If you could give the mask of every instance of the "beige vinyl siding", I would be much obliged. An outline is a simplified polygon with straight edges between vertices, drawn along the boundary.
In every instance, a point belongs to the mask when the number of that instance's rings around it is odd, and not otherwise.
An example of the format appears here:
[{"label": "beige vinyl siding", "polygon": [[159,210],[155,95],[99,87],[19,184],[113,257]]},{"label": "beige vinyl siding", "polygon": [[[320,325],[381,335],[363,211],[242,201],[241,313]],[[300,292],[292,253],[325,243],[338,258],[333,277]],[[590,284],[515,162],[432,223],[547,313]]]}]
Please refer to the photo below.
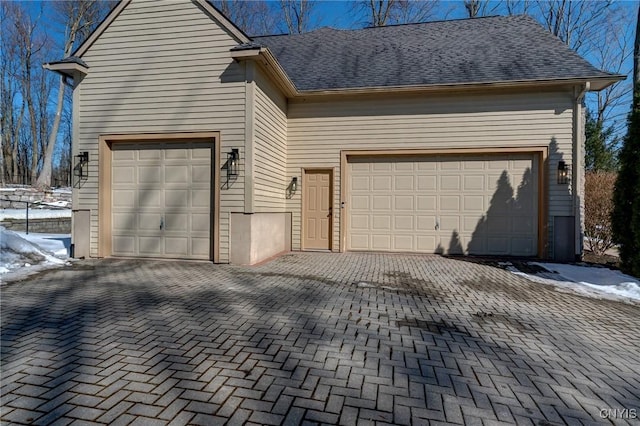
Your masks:
[{"label": "beige vinyl siding", "polygon": [[283,212],[285,208],[286,170],[287,134],[287,100],[272,84],[261,70],[256,68],[255,76],[254,119],[254,192],[255,202],[254,206],[256,212]]},{"label": "beige vinyl siding", "polygon": [[[192,2],[133,0],[81,58],[89,65],[89,73],[79,86],[77,150],[90,152],[89,179],[75,193],[75,208],[91,210],[91,256],[97,256],[98,252],[98,157],[98,136],[108,134],[158,133],[220,131],[223,164],[230,149],[244,147],[245,133],[245,66],[230,59],[229,49],[239,43]],[[228,236],[230,212],[243,210],[244,182],[243,177],[244,163],[241,155],[240,175],[230,188],[221,190],[220,223],[220,262],[228,261],[229,245]]]},{"label": "beige vinyl siding", "polygon": [[[452,94],[446,96],[422,95],[377,95],[319,100],[312,98],[293,100],[288,105],[288,118],[287,175],[300,177],[301,169],[307,167],[326,167],[335,168],[333,240],[339,242],[340,204],[340,150],[375,150],[485,147],[549,146],[549,162],[547,170],[549,194],[549,215],[572,215],[570,187],[556,185],[557,162],[562,159],[571,165],[572,139],[572,94],[569,90],[565,93]],[[292,242],[294,249],[300,249],[300,193],[286,203],[293,216]]]}]

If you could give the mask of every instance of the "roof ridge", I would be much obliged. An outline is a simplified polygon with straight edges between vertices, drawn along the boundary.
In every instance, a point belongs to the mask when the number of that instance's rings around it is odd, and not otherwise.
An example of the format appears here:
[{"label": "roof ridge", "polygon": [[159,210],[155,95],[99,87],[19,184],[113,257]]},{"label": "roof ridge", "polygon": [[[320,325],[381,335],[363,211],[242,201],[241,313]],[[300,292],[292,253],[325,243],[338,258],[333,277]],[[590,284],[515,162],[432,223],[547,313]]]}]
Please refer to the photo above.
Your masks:
[{"label": "roof ridge", "polygon": [[353,32],[373,30],[383,30],[386,28],[391,28],[426,25],[442,23],[465,22],[493,19],[506,19],[523,18],[536,21],[530,15],[524,14],[518,14],[516,15],[494,15],[471,18],[466,18],[444,19],[432,21],[417,22],[396,24],[392,24],[381,26],[371,26],[360,28],[336,28],[329,25],[326,25],[308,32],[293,34],[287,33],[273,34],[269,34],[251,37],[252,39],[270,37],[294,37],[308,35],[316,33],[322,30],[328,30],[344,32]]}]

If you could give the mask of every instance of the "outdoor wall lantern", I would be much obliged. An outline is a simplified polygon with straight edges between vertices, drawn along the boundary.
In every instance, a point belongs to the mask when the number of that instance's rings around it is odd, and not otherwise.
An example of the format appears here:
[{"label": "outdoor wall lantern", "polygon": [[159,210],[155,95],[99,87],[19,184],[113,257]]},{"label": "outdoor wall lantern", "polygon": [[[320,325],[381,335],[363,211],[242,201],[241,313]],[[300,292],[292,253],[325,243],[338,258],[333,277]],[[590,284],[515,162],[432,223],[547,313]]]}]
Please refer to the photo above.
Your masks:
[{"label": "outdoor wall lantern", "polygon": [[561,185],[565,185],[569,183],[569,166],[567,165],[565,161],[559,161],[558,163],[557,176],[557,183]]},{"label": "outdoor wall lantern", "polygon": [[227,178],[238,177],[239,159],[239,149],[235,148],[230,151],[232,152],[227,153],[227,161],[226,165],[227,173]]},{"label": "outdoor wall lantern", "polygon": [[297,177],[293,177],[290,183],[287,188],[287,199],[291,199],[297,190],[298,188],[298,179]]},{"label": "outdoor wall lantern", "polygon": [[80,179],[78,180],[86,180],[88,177],[88,170],[89,154],[87,151],[79,152],[79,155],[74,156],[76,160],[74,168],[74,175]]}]

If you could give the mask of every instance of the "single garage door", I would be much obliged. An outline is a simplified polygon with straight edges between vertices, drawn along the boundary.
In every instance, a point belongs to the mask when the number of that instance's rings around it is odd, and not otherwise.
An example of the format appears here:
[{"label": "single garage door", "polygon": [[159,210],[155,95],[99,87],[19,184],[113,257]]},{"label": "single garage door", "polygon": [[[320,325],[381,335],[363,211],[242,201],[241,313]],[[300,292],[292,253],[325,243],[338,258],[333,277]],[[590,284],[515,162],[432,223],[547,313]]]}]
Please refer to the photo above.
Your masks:
[{"label": "single garage door", "polygon": [[112,146],[112,256],[121,256],[171,258],[208,260],[212,258],[211,241],[212,218],[211,213],[211,181],[212,143],[174,142],[168,143],[117,143]]},{"label": "single garage door", "polygon": [[538,195],[537,160],[535,154],[517,154],[464,156],[456,155],[436,156],[348,157],[347,249],[352,250],[460,254],[533,256],[537,254]]}]

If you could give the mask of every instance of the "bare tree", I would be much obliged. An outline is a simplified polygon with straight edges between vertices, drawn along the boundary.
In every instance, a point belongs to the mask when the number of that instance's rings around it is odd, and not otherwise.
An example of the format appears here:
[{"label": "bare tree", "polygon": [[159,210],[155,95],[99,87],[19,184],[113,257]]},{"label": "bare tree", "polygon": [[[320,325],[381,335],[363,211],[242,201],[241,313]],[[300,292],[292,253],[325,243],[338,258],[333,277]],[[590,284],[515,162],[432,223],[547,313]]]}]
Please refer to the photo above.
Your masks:
[{"label": "bare tree", "polygon": [[269,2],[259,1],[229,0],[216,0],[213,3],[223,14],[246,33],[251,36],[256,35],[265,35],[277,32],[278,20],[276,16],[277,10],[270,6]]},{"label": "bare tree", "polygon": [[425,22],[435,16],[438,0],[432,0],[417,1],[413,0],[364,0],[353,3],[352,9],[355,14],[362,17],[361,21],[367,26],[372,27],[378,27],[390,25]]},{"label": "bare tree", "polygon": [[469,18],[473,18],[485,16],[492,13],[496,10],[497,5],[494,5],[490,8],[491,3],[490,0],[464,0],[464,6],[467,12]]},{"label": "bare tree", "polygon": [[536,4],[542,21],[549,31],[578,53],[584,53],[582,49],[584,45],[602,30],[602,27],[605,22],[612,4],[611,0],[601,1],[580,1],[580,2],[568,0],[538,0]]},{"label": "bare tree", "polygon": [[289,34],[300,34],[311,30],[314,26],[312,20],[317,12],[317,3],[309,0],[280,0],[280,6],[283,19]]},{"label": "bare tree", "polygon": [[47,38],[40,30],[39,26],[43,11],[41,6],[38,15],[34,17],[28,13],[25,5],[21,3],[12,3],[11,8],[11,24],[14,30],[6,36],[11,37],[9,42],[14,44],[18,68],[16,76],[20,89],[20,95],[26,104],[29,120],[29,125],[31,144],[30,178],[32,182],[36,179],[38,170],[39,126],[36,110],[36,102],[34,98],[34,86],[37,86],[40,67],[36,65],[42,51],[46,47],[48,42]]},{"label": "bare tree", "polygon": [[[62,1],[54,3],[54,8],[65,28],[63,57],[70,56],[73,48],[76,44],[77,40],[86,38],[90,32],[99,22],[105,13],[104,3],[91,0],[78,0],[74,1]],[[58,79],[57,103],[52,127],[45,146],[41,171],[36,182],[36,186],[43,187],[51,187],[51,181],[53,164],[53,158],[65,97],[65,80],[61,75]]]},{"label": "bare tree", "polygon": [[[593,34],[590,39],[583,43],[583,48],[590,53],[590,57],[596,67],[618,74],[631,74],[632,70],[629,67],[629,59],[633,53],[633,42],[631,32],[627,30],[633,23],[633,17],[629,15],[627,10],[613,6],[603,18],[599,31]],[[622,133],[625,126],[627,113],[626,108],[620,107],[627,104],[627,98],[632,89],[632,82],[625,80],[610,86],[594,94],[595,100],[595,106],[593,110],[595,114],[595,119],[600,123],[607,123],[608,127],[612,127],[615,134]]]},{"label": "bare tree", "polygon": [[533,0],[505,0],[504,4],[507,14],[511,16],[512,15],[527,14],[530,12],[530,7]]}]

